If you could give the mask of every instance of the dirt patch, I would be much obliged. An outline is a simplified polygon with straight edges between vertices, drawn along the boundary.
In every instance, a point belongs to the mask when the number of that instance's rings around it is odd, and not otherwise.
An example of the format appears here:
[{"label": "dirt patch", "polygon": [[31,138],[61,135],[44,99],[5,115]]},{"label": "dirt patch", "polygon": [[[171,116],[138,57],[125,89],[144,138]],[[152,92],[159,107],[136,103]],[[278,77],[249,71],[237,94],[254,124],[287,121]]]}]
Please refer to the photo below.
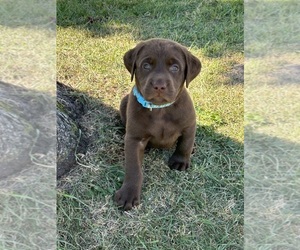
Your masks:
[{"label": "dirt patch", "polygon": [[234,65],[231,71],[227,76],[230,78],[229,83],[229,84],[233,85],[242,84],[244,83],[244,65],[242,64],[238,64]]},{"label": "dirt patch", "polygon": [[274,78],[276,78],[276,82],[273,83],[278,84],[300,84],[300,64],[287,64],[278,69],[275,73],[274,71],[271,76]]}]

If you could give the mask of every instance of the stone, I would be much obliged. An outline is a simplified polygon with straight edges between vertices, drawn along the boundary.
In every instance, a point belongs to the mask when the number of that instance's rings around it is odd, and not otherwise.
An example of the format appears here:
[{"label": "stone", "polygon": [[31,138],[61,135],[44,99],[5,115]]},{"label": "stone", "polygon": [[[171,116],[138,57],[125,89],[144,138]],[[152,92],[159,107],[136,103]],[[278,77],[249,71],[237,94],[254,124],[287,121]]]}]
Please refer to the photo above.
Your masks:
[{"label": "stone", "polygon": [[36,154],[46,153],[55,146],[53,138],[55,134],[53,130],[54,125],[53,120],[54,97],[42,92],[32,90],[6,83],[0,81],[0,178],[3,178],[20,171],[29,166],[32,162],[32,157]]},{"label": "stone", "polygon": [[68,172],[73,168],[76,163],[76,154],[80,148],[80,142],[82,138],[81,136],[80,121],[79,121],[84,112],[83,100],[82,100],[76,96],[76,91],[69,87],[61,83],[57,82],[57,178],[59,178],[63,175]]}]

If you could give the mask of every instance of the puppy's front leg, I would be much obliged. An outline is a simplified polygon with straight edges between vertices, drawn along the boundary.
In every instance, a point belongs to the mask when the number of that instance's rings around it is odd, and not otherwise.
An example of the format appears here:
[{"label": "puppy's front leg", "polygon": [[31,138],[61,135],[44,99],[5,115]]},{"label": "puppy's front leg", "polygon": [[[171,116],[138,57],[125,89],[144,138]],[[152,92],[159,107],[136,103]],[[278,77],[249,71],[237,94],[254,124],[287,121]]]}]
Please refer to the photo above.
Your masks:
[{"label": "puppy's front leg", "polygon": [[168,165],[171,169],[175,169],[181,171],[185,170],[189,167],[190,163],[190,156],[192,152],[194,144],[196,128],[196,125],[192,125],[194,126],[189,127],[183,131],[182,136],[179,137],[175,151],[169,160]]},{"label": "puppy's front leg", "polygon": [[147,144],[147,141],[142,139],[141,140],[131,137],[126,134],[125,139],[125,178],[122,187],[116,192],[115,196],[115,200],[119,206],[124,208],[124,210],[129,210],[133,207],[138,205],[140,202],[140,197],[142,185],[143,178],[142,169],[142,164],[144,152],[145,148]]}]

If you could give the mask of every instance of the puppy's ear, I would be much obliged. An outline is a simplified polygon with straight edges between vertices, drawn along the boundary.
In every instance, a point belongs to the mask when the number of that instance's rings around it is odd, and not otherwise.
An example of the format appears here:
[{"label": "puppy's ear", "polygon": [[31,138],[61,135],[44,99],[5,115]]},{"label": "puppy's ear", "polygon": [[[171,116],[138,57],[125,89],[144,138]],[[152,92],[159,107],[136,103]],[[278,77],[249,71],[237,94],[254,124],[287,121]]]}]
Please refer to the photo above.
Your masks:
[{"label": "puppy's ear", "polygon": [[184,54],[185,54],[186,62],[185,78],[186,82],[186,87],[188,87],[190,82],[200,73],[201,69],[201,64],[200,60],[185,49]]},{"label": "puppy's ear", "polygon": [[136,48],[131,49],[125,53],[123,59],[125,66],[130,73],[131,75],[131,80],[132,82],[134,77],[136,66],[136,61],[139,53],[143,46],[142,42],[135,47]]}]

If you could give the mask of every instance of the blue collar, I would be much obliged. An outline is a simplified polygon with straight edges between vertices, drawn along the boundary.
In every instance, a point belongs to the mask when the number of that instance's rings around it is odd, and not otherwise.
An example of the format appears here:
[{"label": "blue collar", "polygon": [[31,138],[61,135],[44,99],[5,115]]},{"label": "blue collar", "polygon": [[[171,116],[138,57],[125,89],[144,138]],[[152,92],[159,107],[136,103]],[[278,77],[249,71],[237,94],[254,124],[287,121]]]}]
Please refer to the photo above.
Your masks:
[{"label": "blue collar", "polygon": [[134,86],[133,91],[133,93],[137,100],[144,108],[149,108],[151,112],[153,108],[162,108],[167,107],[173,104],[175,102],[168,103],[161,105],[156,105],[152,103],[145,100],[141,93],[140,93],[136,87],[137,86]]}]

